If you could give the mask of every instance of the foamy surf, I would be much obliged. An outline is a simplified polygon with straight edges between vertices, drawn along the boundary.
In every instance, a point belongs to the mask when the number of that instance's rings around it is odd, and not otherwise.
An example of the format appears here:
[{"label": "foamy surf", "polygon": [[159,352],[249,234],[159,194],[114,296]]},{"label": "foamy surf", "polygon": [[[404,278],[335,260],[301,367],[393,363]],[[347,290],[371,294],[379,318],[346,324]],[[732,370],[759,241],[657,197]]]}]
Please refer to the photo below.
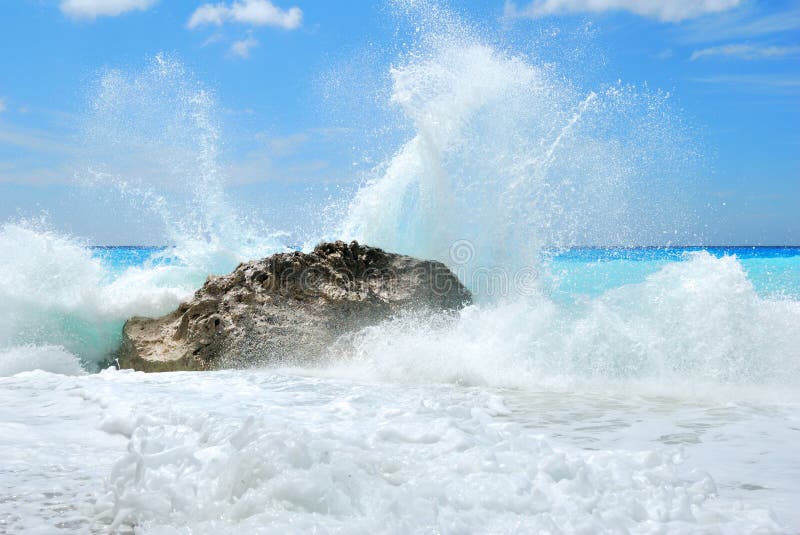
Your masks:
[{"label": "foamy surf", "polygon": [[[753,450],[737,441],[747,426],[764,429],[765,419],[743,405],[699,406],[624,396],[575,396],[558,400],[539,395],[445,385],[414,387],[346,381],[262,372],[223,371],[205,374],[178,373],[157,375],[123,372],[77,377],[31,373],[3,379],[3,423],[15,436],[0,443],[18,491],[12,500],[17,511],[3,518],[12,531],[57,524],[77,531],[118,529],[149,533],[232,533],[247,530],[272,533],[333,532],[365,533],[489,531],[654,532],[782,533],[784,528],[768,507],[791,507],[790,472],[764,501],[754,490],[766,475],[742,463]],[[72,415],[70,419],[35,417],[17,403],[23,393],[33,394],[56,415]],[[64,482],[59,492],[41,498],[37,481],[44,476]],[[45,437],[70,437],[66,451],[35,445]],[[782,433],[761,440],[761,452],[779,450]],[[712,479],[708,471],[731,465],[741,467]],[[614,445],[622,429],[627,435],[625,449]],[[751,493],[750,505],[736,501]],[[773,413],[773,418],[791,418],[788,413]],[[94,461],[87,466],[85,455],[91,452]],[[23,457],[21,444],[32,448]],[[648,420],[638,424],[632,414]]]}]

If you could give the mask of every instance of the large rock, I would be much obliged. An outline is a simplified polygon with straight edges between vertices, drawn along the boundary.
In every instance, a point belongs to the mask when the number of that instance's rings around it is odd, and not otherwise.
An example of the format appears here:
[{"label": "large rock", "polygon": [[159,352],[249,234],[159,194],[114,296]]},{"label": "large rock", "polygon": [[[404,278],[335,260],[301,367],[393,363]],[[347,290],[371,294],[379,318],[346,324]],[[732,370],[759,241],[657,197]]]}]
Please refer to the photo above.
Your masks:
[{"label": "large rock", "polygon": [[318,245],[311,254],[297,252],[276,254],[264,259],[241,264],[229,275],[211,276],[190,301],[182,304],[174,312],[157,319],[135,317],[125,322],[118,360],[120,367],[148,371],[200,370],[224,367],[287,363],[310,363],[319,358],[329,346],[343,334],[382,321],[404,310],[422,309],[439,311],[456,310],[470,302],[470,294],[444,264],[385,252],[381,249],[337,241]]}]

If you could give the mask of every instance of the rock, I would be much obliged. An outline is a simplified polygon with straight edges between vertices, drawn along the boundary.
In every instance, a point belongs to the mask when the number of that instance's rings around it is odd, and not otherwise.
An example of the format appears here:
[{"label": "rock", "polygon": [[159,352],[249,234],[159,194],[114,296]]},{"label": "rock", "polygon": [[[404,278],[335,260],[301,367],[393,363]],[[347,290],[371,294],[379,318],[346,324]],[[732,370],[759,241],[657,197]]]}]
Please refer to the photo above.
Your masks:
[{"label": "rock", "polygon": [[470,293],[444,264],[386,252],[377,248],[338,241],[318,245],[312,253],[293,252],[276,254],[264,259],[241,264],[229,275],[210,277],[190,301],[182,304],[173,312],[157,319],[138,317],[130,318],[123,327],[123,340],[117,355],[120,367],[148,371],[200,370],[281,363],[313,363],[341,335],[387,319],[401,311],[418,309],[453,312],[471,302]]}]

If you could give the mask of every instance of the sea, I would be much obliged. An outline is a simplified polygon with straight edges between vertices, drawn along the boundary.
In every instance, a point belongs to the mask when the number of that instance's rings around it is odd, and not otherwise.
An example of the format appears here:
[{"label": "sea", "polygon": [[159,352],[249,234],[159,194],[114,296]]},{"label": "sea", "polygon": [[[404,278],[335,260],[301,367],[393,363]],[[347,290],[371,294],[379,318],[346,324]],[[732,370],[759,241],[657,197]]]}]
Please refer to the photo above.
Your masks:
[{"label": "sea", "polygon": [[[28,254],[43,253],[41,271],[82,263],[69,279],[64,271],[18,281],[16,296],[3,285],[5,327],[37,324],[26,341],[0,350],[0,526],[5,533],[104,533],[108,531],[154,533],[786,533],[799,530],[800,463],[795,446],[800,434],[797,388],[800,377],[800,247],[579,248],[552,255],[548,268],[559,283],[555,293],[469,306],[456,318],[402,317],[365,331],[335,360],[302,368],[249,369],[151,374],[118,369],[96,358],[115,344],[124,317],[139,306],[170,308],[162,301],[189,295],[192,285],[155,292],[140,281],[146,276],[175,280],[159,272],[174,264],[157,259],[169,248],[112,247],[88,248],[6,225],[1,236],[20,233]],[[79,287],[94,268],[99,286]],[[36,314],[38,322],[24,321],[21,314]]]},{"label": "sea", "polygon": [[[800,533],[800,247],[706,246],[723,209],[700,185],[706,173],[701,139],[670,93],[619,81],[597,82],[594,69],[605,64],[575,35],[544,30],[520,45],[505,33],[495,35],[431,1],[396,1],[389,8],[398,25],[396,50],[370,51],[335,63],[318,81],[330,98],[326,110],[357,110],[325,134],[344,139],[353,155],[353,176],[324,195],[298,194],[253,206],[235,195],[249,166],[234,167],[226,150],[232,113],[199,75],[173,55],[158,54],[139,65],[104,70],[88,82],[85,113],[79,122],[86,159],[73,178],[103,206],[135,216],[125,235],[158,234],[160,247],[105,246],[63,230],[55,219],[28,217],[0,223],[0,533],[279,534],[469,534],[473,533],[624,534],[776,534]],[[209,275],[230,273],[238,263],[335,239],[354,240],[393,252],[444,262],[473,293],[474,302],[457,313],[409,312],[351,334],[305,363],[201,372],[150,373],[115,368],[114,356],[126,318],[167,314],[193,295]],[[297,202],[296,217],[271,217],[273,207]],[[100,231],[121,225],[97,219]]]}]

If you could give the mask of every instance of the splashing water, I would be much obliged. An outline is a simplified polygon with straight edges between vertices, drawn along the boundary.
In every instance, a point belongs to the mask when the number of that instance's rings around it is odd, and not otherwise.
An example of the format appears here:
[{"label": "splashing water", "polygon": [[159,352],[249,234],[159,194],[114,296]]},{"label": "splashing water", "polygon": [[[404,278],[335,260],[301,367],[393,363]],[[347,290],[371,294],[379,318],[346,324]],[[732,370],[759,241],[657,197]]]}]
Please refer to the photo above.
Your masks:
[{"label": "splashing water", "polygon": [[391,70],[391,100],[412,132],[409,140],[375,171],[351,202],[340,233],[381,247],[446,262],[475,294],[480,306],[466,310],[458,321],[405,317],[361,333],[337,355],[345,374],[394,381],[450,381],[485,385],[574,387],[583,381],[643,381],[651,391],[658,382],[676,391],[700,391],[701,385],[767,384],[784,387],[786,395],[800,378],[800,338],[791,326],[800,319],[797,301],[765,299],[757,294],[738,259],[701,253],[686,255],[683,261],[654,268],[644,281],[608,289],[592,301],[578,295],[555,301],[559,281],[550,272],[552,252],[584,244],[641,245],[671,239],[687,239],[689,192],[674,175],[691,176],[692,150],[680,121],[674,120],[668,93],[640,90],[620,82],[584,91],[551,66],[491,45],[446,11],[424,2],[399,3],[421,30],[418,40]]},{"label": "splashing water", "polygon": [[[441,365],[441,371],[422,375],[434,380],[471,377],[479,384],[506,384],[505,377],[533,385],[559,378],[655,379],[791,385],[797,379],[797,340],[790,326],[797,317],[796,301],[774,302],[755,293],[736,259],[696,256],[652,274],[645,282],[609,290],[589,302],[578,296],[554,301],[559,281],[541,261],[544,249],[556,251],[584,243],[641,244],[660,237],[667,216],[673,228],[686,221],[667,174],[685,168],[683,133],[675,126],[666,94],[641,91],[620,83],[583,91],[552,66],[489,44],[449,12],[426,3],[399,4],[400,10],[417,24],[416,41],[391,69],[391,104],[401,111],[400,131],[411,126],[411,136],[352,198],[337,236],[448,263],[476,295],[480,306],[466,311],[455,325],[432,318],[404,318],[361,334],[331,350],[382,371],[376,375],[398,380],[397,369],[411,369],[412,356],[372,350],[399,336],[428,358],[418,371]],[[209,273],[227,272],[239,262],[285,249],[282,237],[253,215],[238,212],[227,198],[215,96],[176,59],[157,54],[142,70],[102,72],[90,91],[90,108],[85,124],[87,157],[92,162],[81,175],[87,184],[112,184],[127,202],[159,220],[171,246],[140,265],[113,270],[80,242],[30,224],[5,223],[0,233],[5,254],[0,292],[7,321],[0,332],[0,347],[60,346],[89,364],[105,360],[117,345],[121,323],[132,315],[161,315],[190,295]],[[487,354],[495,354],[503,369],[469,371]],[[787,325],[777,337],[764,336],[772,325]],[[700,276],[719,283],[700,284]]]},{"label": "splashing water", "polygon": [[[680,147],[684,133],[664,117],[670,116],[669,94],[644,92],[620,83],[592,90],[579,90],[552,67],[488,45],[462,24],[435,24],[392,70],[392,103],[399,107],[414,134],[353,198],[340,234],[416,256],[438,259],[453,265],[453,243],[470,242],[469,258],[456,259],[468,276],[475,270],[500,267],[512,270],[537,264],[542,247],[561,249],[583,244],[638,245],[662,241],[663,229],[684,225],[685,209],[670,184],[670,175],[686,163],[675,154],[690,154],[688,147]],[[435,21],[452,20],[452,16],[438,8]],[[416,3],[404,7],[414,12]]]},{"label": "splashing water", "polygon": [[[226,175],[219,163],[219,138],[215,97],[179,61],[158,54],[140,71],[126,73],[115,69],[101,74],[90,90],[90,108],[84,123],[86,156],[91,162],[79,176],[87,186],[111,186],[120,196],[113,202],[134,205],[144,219],[153,218],[163,227],[164,241],[172,246],[155,253],[148,262],[120,270],[96,257],[81,240],[59,234],[38,221],[7,222],[0,229],[0,247],[5,253],[0,261],[0,311],[7,320],[0,331],[0,347],[19,352],[32,343],[63,348],[62,361],[81,362],[89,369],[107,361],[118,345],[122,322],[134,315],[157,316],[166,313],[188,298],[209,274],[226,273],[243,261],[286,249],[278,235],[253,216],[238,213],[226,196]],[[7,367],[18,371],[19,363]],[[37,366],[40,361],[33,359],[30,365]],[[2,358],[11,361],[10,353]]]},{"label": "splashing water", "polygon": [[179,60],[160,54],[155,56],[143,70],[130,73],[113,70],[101,74],[91,94],[91,104],[85,127],[87,156],[91,163],[83,177],[88,184],[109,183],[124,196],[126,202],[137,202],[142,210],[154,214],[164,229],[164,242],[174,246],[168,254],[206,274],[229,272],[237,263],[284,249],[279,232],[272,230],[254,214],[239,213],[229,199],[226,192],[228,177],[221,163],[218,111],[215,97]]},{"label": "splashing water", "polygon": [[[132,267],[115,276],[83,243],[33,225],[8,223],[0,226],[0,248],[7,253],[0,257],[0,313],[4,319],[0,332],[0,348],[12,351],[0,358],[0,374],[7,369],[7,359],[23,350],[29,354],[35,353],[33,346],[58,346],[62,348],[61,363],[82,361],[89,369],[106,360],[118,344],[122,322],[133,315],[161,315],[171,310],[182,300],[188,298],[202,279],[193,268],[156,264]],[[41,367],[51,370],[64,370],[70,365],[45,366],[56,359],[38,360],[34,358],[28,362],[29,370]],[[7,370],[12,374],[20,370],[18,361]]]},{"label": "splashing water", "polygon": [[[617,389],[622,382],[627,390],[655,394],[743,398],[795,399],[794,389],[800,381],[800,333],[793,327],[800,319],[800,302],[793,300],[772,300],[759,297],[738,260],[730,256],[718,258],[704,252],[691,254],[687,260],[669,264],[647,276],[643,282],[610,289],[598,297],[570,304],[558,303],[540,295],[467,308],[456,322],[446,318],[399,317],[395,321],[360,332],[336,359],[338,373],[363,379],[407,383],[450,382],[472,385],[569,390]],[[756,387],[769,385],[769,392]]]}]

